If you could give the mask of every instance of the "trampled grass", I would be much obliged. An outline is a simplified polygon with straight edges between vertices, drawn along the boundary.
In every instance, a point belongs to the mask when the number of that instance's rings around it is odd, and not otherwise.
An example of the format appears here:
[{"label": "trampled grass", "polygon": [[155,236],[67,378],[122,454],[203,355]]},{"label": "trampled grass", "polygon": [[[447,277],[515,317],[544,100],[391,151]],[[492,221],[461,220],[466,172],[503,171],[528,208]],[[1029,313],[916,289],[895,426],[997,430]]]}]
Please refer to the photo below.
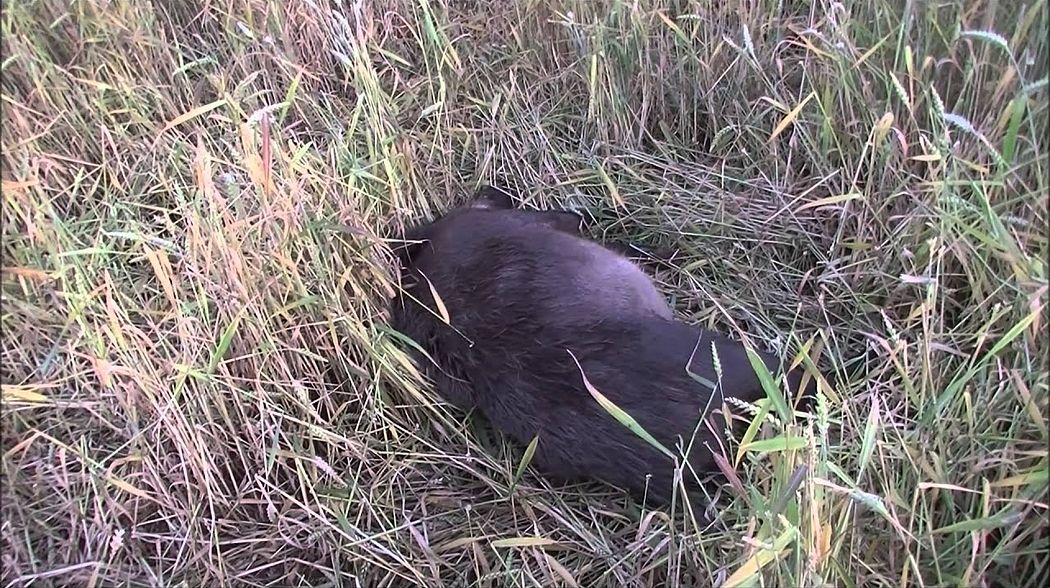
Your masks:
[{"label": "trampled grass", "polygon": [[[2,16],[2,544],[2,586],[1046,586],[1049,574],[1047,433],[1048,15],[1046,0],[1006,2],[727,3],[613,0],[356,2],[336,0],[143,2],[26,0],[5,3]],[[504,441],[483,423],[445,407],[420,378],[384,319],[396,283],[384,239],[408,221],[441,211],[483,182],[514,186],[533,204],[584,207],[595,220],[595,238],[628,245],[659,279],[683,319],[803,355],[829,375],[816,409],[789,422],[768,406],[742,446],[729,448],[741,469],[717,500],[718,516],[710,528],[640,508],[606,486],[553,487],[521,464],[527,449]]]}]

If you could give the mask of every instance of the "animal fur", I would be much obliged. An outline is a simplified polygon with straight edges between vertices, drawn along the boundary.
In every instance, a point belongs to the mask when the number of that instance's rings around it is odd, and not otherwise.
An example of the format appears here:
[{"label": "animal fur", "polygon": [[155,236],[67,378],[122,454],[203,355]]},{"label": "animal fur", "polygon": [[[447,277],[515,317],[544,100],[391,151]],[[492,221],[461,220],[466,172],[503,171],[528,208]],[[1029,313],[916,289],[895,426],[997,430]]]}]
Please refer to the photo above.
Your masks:
[{"label": "animal fur", "polygon": [[[674,489],[674,461],[613,418],[592,396],[583,379],[638,422],[650,434],[676,454],[689,446],[688,464],[696,475],[684,473],[686,490],[695,491],[695,478],[717,470],[711,452],[720,450],[725,421],[717,414],[724,395],[751,402],[766,396],[740,342],[675,320],[668,303],[646,274],[627,259],[580,235],[581,218],[571,212],[515,210],[508,194],[488,187],[471,203],[409,231],[398,255],[401,262],[404,292],[394,301],[393,326],[416,341],[431,357],[417,359],[443,398],[463,410],[479,409],[499,431],[524,444],[539,436],[533,464],[555,481],[602,480],[659,503],[668,502]],[[774,376],[782,364],[773,354],[758,353]],[[798,389],[802,373],[795,371],[788,378],[792,393]],[[712,347],[716,348],[722,371],[720,382],[714,366]],[[703,384],[717,381],[717,391]]]}]

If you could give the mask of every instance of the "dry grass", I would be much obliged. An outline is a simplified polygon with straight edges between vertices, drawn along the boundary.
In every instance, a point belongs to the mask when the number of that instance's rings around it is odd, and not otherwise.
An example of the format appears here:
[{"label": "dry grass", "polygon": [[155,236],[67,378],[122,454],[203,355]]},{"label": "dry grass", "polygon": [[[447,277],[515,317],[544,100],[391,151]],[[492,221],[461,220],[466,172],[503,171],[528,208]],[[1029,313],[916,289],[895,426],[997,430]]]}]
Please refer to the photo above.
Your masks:
[{"label": "dry grass", "polygon": [[[1046,1],[988,2],[725,3],[615,0],[353,2],[336,0],[161,2],[27,0],[5,3],[2,17],[3,277],[2,586],[725,586],[1045,586],[1048,580],[1047,137],[1048,10]],[[651,264],[686,320],[797,350],[799,343],[831,375],[816,413],[788,423],[769,417],[763,436],[802,436],[802,450],[742,453],[743,493],[726,492],[716,526],[700,530],[638,507],[605,486],[554,488],[530,471],[512,485],[523,448],[507,443],[482,423],[443,406],[419,378],[385,323],[384,305],[395,287],[383,238],[407,220],[440,211],[481,182],[517,185],[536,203],[586,206],[598,220],[599,238],[623,241],[662,259]]]}]

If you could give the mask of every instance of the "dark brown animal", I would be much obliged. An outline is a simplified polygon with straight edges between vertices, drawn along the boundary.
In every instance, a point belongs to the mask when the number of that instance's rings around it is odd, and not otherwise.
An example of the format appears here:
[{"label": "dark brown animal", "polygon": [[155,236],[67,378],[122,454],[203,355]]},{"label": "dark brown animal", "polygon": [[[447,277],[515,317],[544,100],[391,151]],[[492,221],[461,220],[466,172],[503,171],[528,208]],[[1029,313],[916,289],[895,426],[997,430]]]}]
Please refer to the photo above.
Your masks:
[{"label": "dark brown animal", "polygon": [[[638,422],[653,437],[677,455],[689,450],[683,484],[692,491],[698,478],[715,471],[711,450],[718,451],[725,422],[715,412],[722,407],[722,394],[750,402],[766,396],[740,342],[674,320],[666,300],[636,264],[579,235],[581,218],[566,211],[530,211],[514,209],[508,195],[489,187],[472,203],[409,231],[398,254],[402,264],[403,292],[394,302],[393,327],[417,342],[430,356],[418,360],[444,399],[465,410],[478,408],[498,430],[524,444],[539,436],[533,464],[556,481],[602,480],[658,502],[667,502],[674,490],[674,461],[616,420],[594,398],[583,379]],[[775,376],[782,363],[774,355],[759,353]],[[720,382],[711,356],[715,347],[723,371]],[[797,390],[802,375],[794,371],[788,379],[792,391]],[[703,381],[716,383],[715,391]]]}]

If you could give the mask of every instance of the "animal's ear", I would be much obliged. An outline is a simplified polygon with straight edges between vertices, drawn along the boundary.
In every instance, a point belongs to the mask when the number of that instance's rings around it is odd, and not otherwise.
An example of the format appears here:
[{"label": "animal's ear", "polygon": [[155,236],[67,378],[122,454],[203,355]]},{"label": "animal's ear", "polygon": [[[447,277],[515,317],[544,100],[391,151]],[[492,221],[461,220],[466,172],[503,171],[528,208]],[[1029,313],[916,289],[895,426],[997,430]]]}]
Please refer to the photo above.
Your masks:
[{"label": "animal's ear", "polygon": [[543,223],[559,231],[577,235],[582,233],[584,220],[583,216],[575,212],[564,210],[554,210],[537,213],[541,218]]},{"label": "animal's ear", "polygon": [[470,205],[471,208],[475,208],[499,210],[508,210],[514,208],[513,200],[510,193],[493,186],[482,185],[476,193],[474,200]]}]

